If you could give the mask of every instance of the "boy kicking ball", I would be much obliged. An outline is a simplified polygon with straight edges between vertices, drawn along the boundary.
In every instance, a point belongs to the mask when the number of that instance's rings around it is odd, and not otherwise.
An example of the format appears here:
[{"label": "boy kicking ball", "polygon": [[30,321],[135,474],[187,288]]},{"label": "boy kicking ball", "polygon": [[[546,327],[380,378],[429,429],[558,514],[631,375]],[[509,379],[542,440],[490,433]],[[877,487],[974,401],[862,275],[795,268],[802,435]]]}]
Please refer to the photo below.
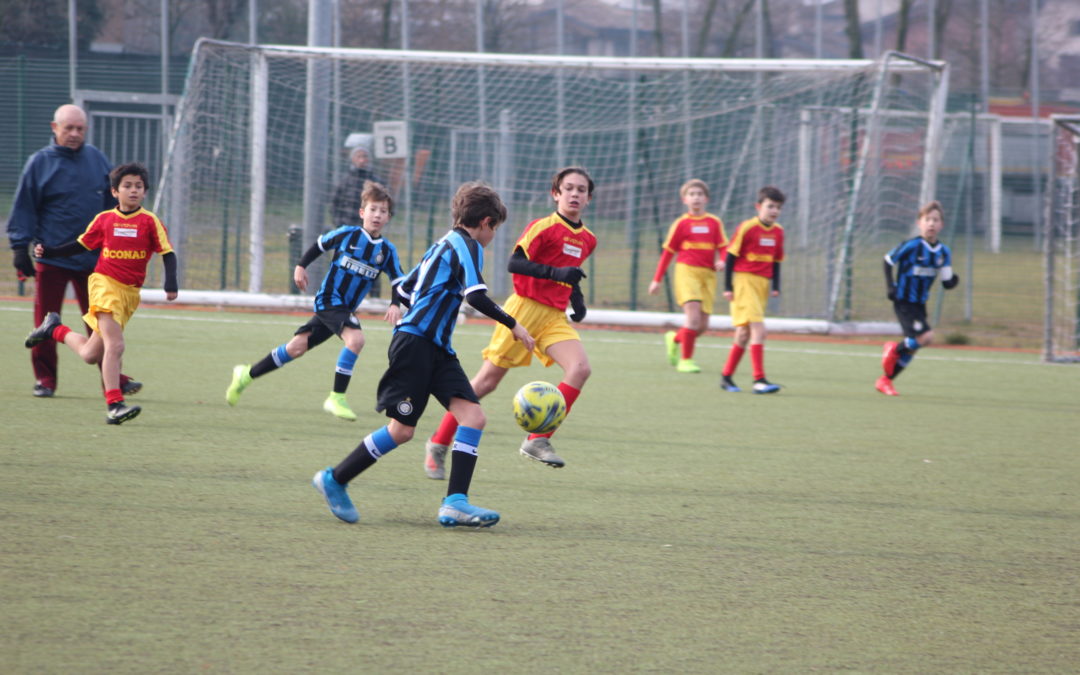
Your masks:
[{"label": "boy kicking ball", "polygon": [[390,418],[389,423],[367,435],[357,447],[337,465],[317,472],[312,479],[314,487],[323,495],[333,515],[346,522],[355,523],[360,517],[346,490],[347,485],[392,450],[410,440],[431,396],[435,397],[459,423],[452,445],[452,463],[447,494],[438,512],[438,522],[445,527],[465,526],[491,527],[501,519],[497,512],[470,504],[468,497],[486,417],[450,343],[461,302],[466,299],[472,307],[506,327],[529,351],[536,345],[526,328],[489,298],[482,276],[483,250],[495,237],[495,232],[508,214],[497,192],[483,183],[466,183],[459,188],[452,202],[453,229],[432,246],[395,290],[409,308],[395,329],[389,349],[389,365],[378,385],[377,408]]}]

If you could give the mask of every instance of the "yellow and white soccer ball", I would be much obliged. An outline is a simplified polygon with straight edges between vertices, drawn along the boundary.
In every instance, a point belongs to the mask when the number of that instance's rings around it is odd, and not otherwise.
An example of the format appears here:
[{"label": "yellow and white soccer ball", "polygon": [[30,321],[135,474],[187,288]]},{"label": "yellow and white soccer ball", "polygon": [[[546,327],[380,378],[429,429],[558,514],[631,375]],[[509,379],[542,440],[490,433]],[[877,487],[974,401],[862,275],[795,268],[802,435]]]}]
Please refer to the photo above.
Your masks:
[{"label": "yellow and white soccer ball", "polygon": [[544,381],[535,381],[522,386],[514,396],[513,405],[515,420],[522,429],[531,433],[548,433],[557,429],[566,417],[567,411],[566,401],[562,393],[556,386]]}]

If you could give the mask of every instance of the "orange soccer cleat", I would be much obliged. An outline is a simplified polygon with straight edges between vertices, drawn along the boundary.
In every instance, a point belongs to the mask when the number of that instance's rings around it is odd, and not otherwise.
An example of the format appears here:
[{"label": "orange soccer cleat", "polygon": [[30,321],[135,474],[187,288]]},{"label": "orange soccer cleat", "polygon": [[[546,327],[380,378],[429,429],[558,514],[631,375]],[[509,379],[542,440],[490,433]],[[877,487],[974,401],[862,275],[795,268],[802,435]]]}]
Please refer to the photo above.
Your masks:
[{"label": "orange soccer cleat", "polygon": [[899,395],[893,385],[891,380],[886,376],[880,376],[876,382],[875,387],[879,392],[888,396],[897,396]]}]

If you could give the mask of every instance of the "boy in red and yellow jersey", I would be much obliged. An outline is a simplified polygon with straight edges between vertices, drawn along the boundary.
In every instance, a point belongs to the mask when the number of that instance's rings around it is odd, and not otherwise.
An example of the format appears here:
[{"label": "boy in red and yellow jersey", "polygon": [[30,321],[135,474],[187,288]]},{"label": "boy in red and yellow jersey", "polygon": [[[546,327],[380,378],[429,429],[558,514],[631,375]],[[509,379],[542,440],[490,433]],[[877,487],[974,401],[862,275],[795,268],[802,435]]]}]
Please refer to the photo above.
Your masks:
[{"label": "boy in red and yellow jersey", "polygon": [[713,310],[716,282],[716,272],[724,269],[727,240],[721,219],[705,210],[709,197],[709,191],[705,182],[699,179],[690,179],[680,189],[680,196],[688,211],[670,226],[656,271],[648,289],[649,294],[655,294],[658,290],[671,260],[676,259],[674,285],[676,302],[684,309],[685,324],[678,332],[668,331],[665,335],[665,343],[668,360],[680,373],[697,373],[702,371],[693,360],[695,341],[708,327],[709,316]]},{"label": "boy in red and yellow jersey", "polygon": [[98,214],[83,233],[76,240],[54,248],[37,244],[34,249],[36,257],[62,257],[100,248],[99,260],[89,279],[89,310],[82,319],[93,329],[89,338],[62,326],[58,313],[49,313],[24,342],[27,348],[50,338],[67,345],[87,363],[100,364],[108,409],[106,419],[107,424],[120,424],[137,416],[141,411],[140,406],[126,406],[120,387],[119,376],[124,344],[123,329],[140,303],[140,289],[145,279],[148,262],[153,252],[162,255],[165,271],[164,289],[169,302],[177,298],[176,256],[168,239],[167,231],[157,216],[142,208],[149,181],[147,170],[140,163],[117,166],[110,174],[111,191],[119,203],[117,207]]},{"label": "boy in red and yellow jersey", "polygon": [[784,258],[784,231],[776,221],[786,198],[779,189],[770,186],[760,189],[756,206],[757,216],[740,224],[727,248],[724,297],[731,302],[731,318],[735,329],[734,342],[722,373],[721,387],[726,391],[737,392],[742,390],[733,382],[732,377],[749,343],[754,380],[753,392],[757,394],[776,393],[781,387],[768,381],[765,376],[763,350],[766,333],[764,315],[769,295],[775,297],[780,295],[780,265]]},{"label": "boy in red and yellow jersey", "polygon": [[[546,368],[557,362],[565,373],[558,387],[564,396],[569,413],[592,369],[577,332],[568,322],[566,311],[569,304],[572,308],[571,320],[581,322],[587,311],[578,282],[586,276],[581,266],[596,247],[596,237],[580,220],[594,190],[594,182],[582,167],[568,167],[556,172],[549,191],[556,205],[555,213],[528,224],[516,244],[508,265],[515,290],[504,305],[505,310],[519,321],[535,339],[535,349],[529,350],[503,326],[497,324],[488,347],[483,351],[484,362],[470,383],[480,399],[494,391],[510,368],[530,365],[534,351]],[[447,414],[426,446],[425,471],[429,478],[442,479],[445,475],[444,458],[457,426],[454,416]],[[564,466],[564,461],[551,449],[550,433],[529,435],[520,448],[520,454],[556,468]]]}]

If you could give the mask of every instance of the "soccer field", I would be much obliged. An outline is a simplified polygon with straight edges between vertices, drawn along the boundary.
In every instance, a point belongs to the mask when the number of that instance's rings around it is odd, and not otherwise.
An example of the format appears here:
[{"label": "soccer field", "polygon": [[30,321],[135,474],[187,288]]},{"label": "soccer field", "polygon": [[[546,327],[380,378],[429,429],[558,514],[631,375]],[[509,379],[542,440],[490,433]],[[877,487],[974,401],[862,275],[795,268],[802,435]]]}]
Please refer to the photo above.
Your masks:
[{"label": "soccer field", "polygon": [[[785,386],[778,395],[726,394],[716,385],[730,337],[700,339],[701,375],[677,375],[665,362],[659,334],[598,330],[583,332],[594,375],[553,443],[568,465],[557,471],[520,458],[509,398],[520,384],[536,379],[558,380],[558,370],[514,370],[484,405],[489,417],[471,497],[503,517],[488,530],[443,530],[435,517],[447,484],[424,478],[422,440],[438,422],[440,409],[433,403],[412,442],[394,451],[349,487],[362,521],[349,526],[333,518],[309,480],[316,470],[338,461],[384,419],[371,409],[390,334],[377,319],[364,319],[368,340],[348,395],[360,422],[346,423],[321,412],[339,347],[333,342],[251,385],[234,409],[222,400],[234,364],[255,361],[289,337],[305,316],[142,307],[128,328],[124,370],[144,382],[141,417],[120,427],[106,426],[96,371],[62,350],[59,395],[37,400],[23,339],[30,328],[30,302],[0,302],[0,448],[0,651],[4,672],[357,672],[368,673],[1067,672],[1080,661],[1080,367],[1042,365],[1035,354],[930,348],[897,381],[900,398],[881,397],[872,387],[880,368],[880,345],[771,340],[765,350],[769,379]],[[467,323],[454,336],[467,373],[474,372],[491,327]],[[748,358],[734,379],[750,383]]]}]

